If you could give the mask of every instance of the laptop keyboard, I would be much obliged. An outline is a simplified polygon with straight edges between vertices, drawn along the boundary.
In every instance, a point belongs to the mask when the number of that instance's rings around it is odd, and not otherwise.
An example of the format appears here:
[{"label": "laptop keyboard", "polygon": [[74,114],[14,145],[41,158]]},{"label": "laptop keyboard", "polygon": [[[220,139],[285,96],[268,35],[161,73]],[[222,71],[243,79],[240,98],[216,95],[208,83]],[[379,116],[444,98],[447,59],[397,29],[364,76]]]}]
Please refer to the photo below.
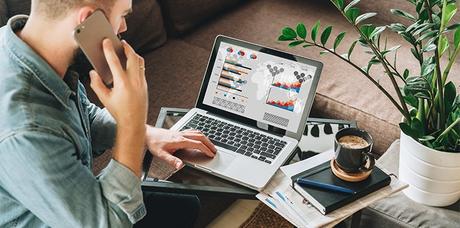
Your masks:
[{"label": "laptop keyboard", "polygon": [[286,142],[260,133],[236,126],[230,123],[221,121],[210,117],[197,114],[180,130],[195,129],[199,130],[209,138],[215,145],[249,157],[261,161],[271,164],[287,143]]}]

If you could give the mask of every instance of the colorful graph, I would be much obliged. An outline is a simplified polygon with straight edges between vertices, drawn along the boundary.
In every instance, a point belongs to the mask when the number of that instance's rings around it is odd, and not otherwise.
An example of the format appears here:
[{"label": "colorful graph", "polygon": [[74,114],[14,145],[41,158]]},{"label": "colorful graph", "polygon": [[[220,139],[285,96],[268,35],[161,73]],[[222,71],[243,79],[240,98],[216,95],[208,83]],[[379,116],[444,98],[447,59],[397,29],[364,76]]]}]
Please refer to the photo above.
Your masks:
[{"label": "colorful graph", "polygon": [[274,82],[272,85],[272,86],[284,89],[298,93],[300,92],[300,89],[302,84],[299,82],[297,81],[292,83],[280,82]]},{"label": "colorful graph", "polygon": [[267,104],[280,108],[290,111],[293,111],[294,109],[295,104],[296,100],[281,101],[267,100]]},{"label": "colorful graph", "polygon": [[[236,94],[241,93],[244,85],[247,84],[247,77],[248,73],[253,69],[247,67],[235,60],[231,59],[227,57],[224,62],[220,77],[218,81],[218,85],[217,88],[226,92]],[[233,49],[230,48],[226,50],[230,53],[233,52]],[[243,54],[244,56],[244,52],[240,51],[240,55]]]},{"label": "colorful graph", "polygon": [[266,102],[266,104],[270,105],[286,110],[290,111],[294,111],[295,105],[299,102],[297,98],[299,96],[301,88],[303,83],[311,79],[311,75],[307,75],[306,73],[297,71],[297,70],[291,72],[292,68],[282,63],[278,63],[274,64],[272,63],[265,66],[272,77],[272,81],[271,85]]}]

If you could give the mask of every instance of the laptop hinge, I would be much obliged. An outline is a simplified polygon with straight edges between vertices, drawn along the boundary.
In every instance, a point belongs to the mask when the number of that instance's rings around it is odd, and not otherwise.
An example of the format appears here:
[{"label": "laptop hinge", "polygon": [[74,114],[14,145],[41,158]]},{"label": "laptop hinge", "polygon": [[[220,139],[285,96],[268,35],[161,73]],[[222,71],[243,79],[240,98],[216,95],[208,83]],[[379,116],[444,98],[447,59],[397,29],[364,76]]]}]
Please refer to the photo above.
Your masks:
[{"label": "laptop hinge", "polygon": [[257,127],[260,129],[262,129],[266,131],[268,131],[269,125],[265,123],[259,122],[258,120],[257,125]]}]

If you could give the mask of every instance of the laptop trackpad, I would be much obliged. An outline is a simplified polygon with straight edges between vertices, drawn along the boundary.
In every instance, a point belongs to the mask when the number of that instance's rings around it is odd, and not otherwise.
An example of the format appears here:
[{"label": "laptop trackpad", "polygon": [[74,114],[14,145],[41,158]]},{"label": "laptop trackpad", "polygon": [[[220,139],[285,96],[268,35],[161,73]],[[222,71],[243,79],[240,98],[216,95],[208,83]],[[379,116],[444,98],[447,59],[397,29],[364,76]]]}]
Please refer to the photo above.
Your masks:
[{"label": "laptop trackpad", "polygon": [[218,151],[215,156],[214,158],[211,158],[198,151],[179,151],[174,155],[181,159],[189,163],[195,164],[213,170],[218,170],[223,171],[227,169],[231,164],[235,158],[235,155],[230,154],[222,151]]}]

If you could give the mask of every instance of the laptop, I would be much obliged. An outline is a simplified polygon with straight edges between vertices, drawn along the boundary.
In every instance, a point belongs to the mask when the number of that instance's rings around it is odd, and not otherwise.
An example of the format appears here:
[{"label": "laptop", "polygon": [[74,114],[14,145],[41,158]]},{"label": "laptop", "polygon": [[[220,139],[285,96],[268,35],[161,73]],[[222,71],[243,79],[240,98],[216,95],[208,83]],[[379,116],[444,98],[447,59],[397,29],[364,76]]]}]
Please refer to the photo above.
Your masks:
[{"label": "laptop", "polygon": [[211,159],[200,153],[179,151],[175,154],[184,161],[186,165],[239,184],[255,190],[262,190],[277,170],[290,156],[294,151],[304,131],[306,123],[314,98],[322,67],[322,63],[237,39],[220,35],[216,37],[196,104],[188,113],[170,129],[176,130],[197,129],[204,133],[216,146],[218,151],[215,157]]}]

